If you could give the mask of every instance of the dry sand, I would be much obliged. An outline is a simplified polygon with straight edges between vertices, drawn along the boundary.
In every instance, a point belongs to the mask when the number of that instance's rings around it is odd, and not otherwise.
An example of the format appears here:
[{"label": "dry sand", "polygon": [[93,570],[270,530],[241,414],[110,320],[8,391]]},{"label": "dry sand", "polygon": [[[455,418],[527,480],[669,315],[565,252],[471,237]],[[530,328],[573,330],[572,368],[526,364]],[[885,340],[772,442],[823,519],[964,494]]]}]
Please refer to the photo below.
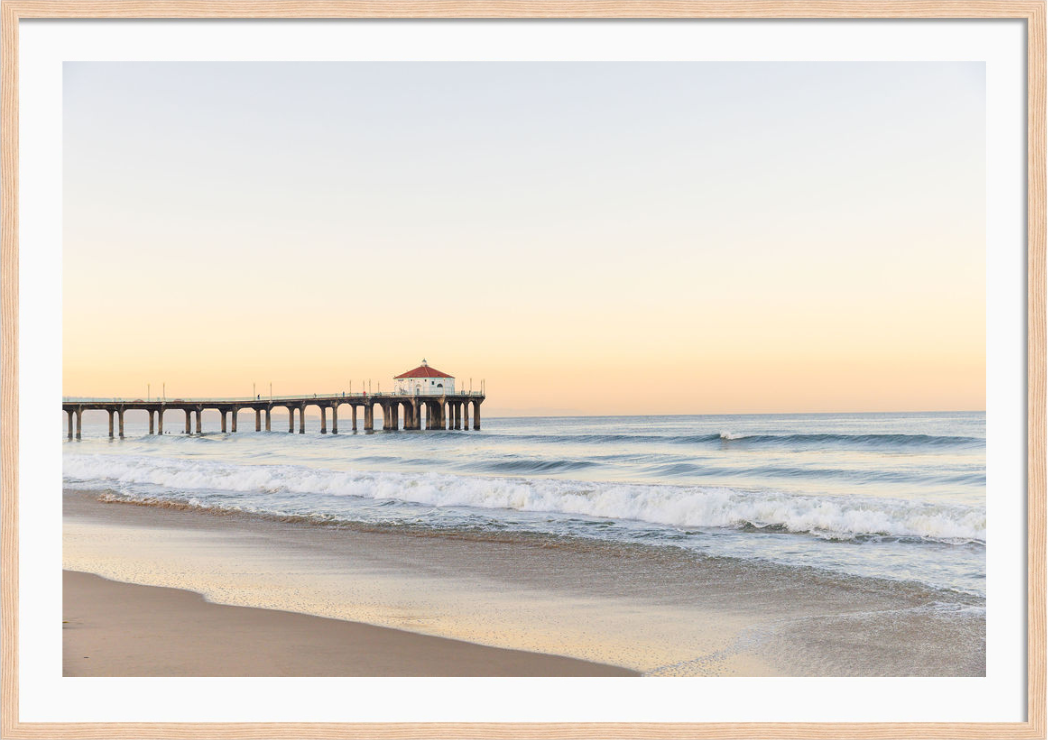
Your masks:
[{"label": "dry sand", "polygon": [[585,676],[631,676],[634,671],[569,658],[496,648],[376,626],[274,610],[211,604],[198,594],[182,590],[120,583],[85,573],[63,571],[64,625],[64,676],[271,676]]}]

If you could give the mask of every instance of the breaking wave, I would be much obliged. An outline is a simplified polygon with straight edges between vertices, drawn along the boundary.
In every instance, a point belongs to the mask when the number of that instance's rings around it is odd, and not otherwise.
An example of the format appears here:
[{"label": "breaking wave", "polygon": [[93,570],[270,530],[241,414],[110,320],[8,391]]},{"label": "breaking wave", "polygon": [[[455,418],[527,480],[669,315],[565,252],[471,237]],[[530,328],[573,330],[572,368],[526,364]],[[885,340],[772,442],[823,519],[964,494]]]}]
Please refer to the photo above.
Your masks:
[{"label": "breaking wave", "polygon": [[777,492],[753,492],[721,487],[650,485],[420,473],[341,471],[292,465],[249,465],[145,456],[89,455],[65,455],[63,475],[67,485],[89,488],[112,488],[133,499],[163,502],[195,502],[202,505],[286,515],[354,520],[353,501],[397,501],[433,507],[501,510],[639,522],[679,529],[727,529],[804,534],[829,539],[895,538],[940,543],[985,543],[985,511],[971,506],[855,496],[814,496]]}]

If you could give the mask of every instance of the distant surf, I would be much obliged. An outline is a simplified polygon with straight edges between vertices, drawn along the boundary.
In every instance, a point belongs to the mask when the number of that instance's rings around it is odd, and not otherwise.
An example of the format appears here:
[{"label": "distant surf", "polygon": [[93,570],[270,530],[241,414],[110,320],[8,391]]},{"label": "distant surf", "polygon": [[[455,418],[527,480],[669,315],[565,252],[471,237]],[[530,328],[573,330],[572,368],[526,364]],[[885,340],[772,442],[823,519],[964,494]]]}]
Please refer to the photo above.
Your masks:
[{"label": "distant surf", "polygon": [[690,445],[705,445],[722,442],[737,442],[750,445],[789,446],[841,446],[883,448],[893,447],[911,449],[925,447],[975,449],[984,445],[984,440],[977,437],[917,434],[752,434],[721,431],[717,433],[678,436],[650,434],[643,435],[608,434],[544,435],[519,435],[517,439],[534,442],[583,444],[638,443],[642,442]]}]

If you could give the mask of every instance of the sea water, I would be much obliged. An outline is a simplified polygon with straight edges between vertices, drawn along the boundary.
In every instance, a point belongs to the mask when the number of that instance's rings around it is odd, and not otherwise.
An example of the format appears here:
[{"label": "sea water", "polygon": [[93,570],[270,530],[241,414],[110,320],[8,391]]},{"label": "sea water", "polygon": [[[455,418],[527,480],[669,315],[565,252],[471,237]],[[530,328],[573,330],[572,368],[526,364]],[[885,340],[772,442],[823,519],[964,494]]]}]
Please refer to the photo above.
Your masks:
[{"label": "sea water", "polygon": [[[583,538],[686,551],[699,556],[763,561],[857,576],[916,582],[930,587],[985,597],[985,413],[951,413],[534,418],[484,418],[481,431],[351,431],[344,417],[338,434],[319,434],[319,419],[307,419],[307,434],[286,432],[287,415],[273,417],[272,432],[181,434],[182,412],[167,413],[167,435],[148,435],[144,411],[125,414],[125,439],[110,440],[104,412],[86,412],[82,439],[64,442],[63,475],[66,487],[99,491],[104,498],[301,519],[320,523],[420,529],[448,533],[518,532],[545,538]],[[204,428],[218,429],[218,415],[204,412]],[[242,417],[241,429],[254,428],[249,412]]]}]

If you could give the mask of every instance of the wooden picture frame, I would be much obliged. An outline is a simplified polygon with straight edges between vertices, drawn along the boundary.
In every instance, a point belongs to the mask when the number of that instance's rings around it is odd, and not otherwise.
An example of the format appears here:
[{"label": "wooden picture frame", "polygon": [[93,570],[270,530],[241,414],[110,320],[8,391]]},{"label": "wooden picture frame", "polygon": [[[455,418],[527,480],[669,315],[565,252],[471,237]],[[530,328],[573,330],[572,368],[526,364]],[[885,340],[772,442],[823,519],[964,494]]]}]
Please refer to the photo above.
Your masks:
[{"label": "wooden picture frame", "polygon": [[[1046,231],[1046,0],[261,0],[2,0],[2,302],[2,372],[0,394],[2,490],[2,612],[0,736],[7,738],[190,738],[335,738],[339,737],[416,738],[465,737],[490,738],[800,738],[1044,738],[1046,734],[1046,563],[1045,412],[1046,408],[1045,283]],[[19,385],[18,372],[19,312],[18,171],[19,151],[19,22],[24,19],[332,19],[410,18],[481,19],[1015,19],[1025,20],[1027,52],[1027,245],[1028,475],[1027,672],[1027,721],[1011,723],[429,723],[352,724],[334,723],[24,723],[19,717],[18,533]]]}]

